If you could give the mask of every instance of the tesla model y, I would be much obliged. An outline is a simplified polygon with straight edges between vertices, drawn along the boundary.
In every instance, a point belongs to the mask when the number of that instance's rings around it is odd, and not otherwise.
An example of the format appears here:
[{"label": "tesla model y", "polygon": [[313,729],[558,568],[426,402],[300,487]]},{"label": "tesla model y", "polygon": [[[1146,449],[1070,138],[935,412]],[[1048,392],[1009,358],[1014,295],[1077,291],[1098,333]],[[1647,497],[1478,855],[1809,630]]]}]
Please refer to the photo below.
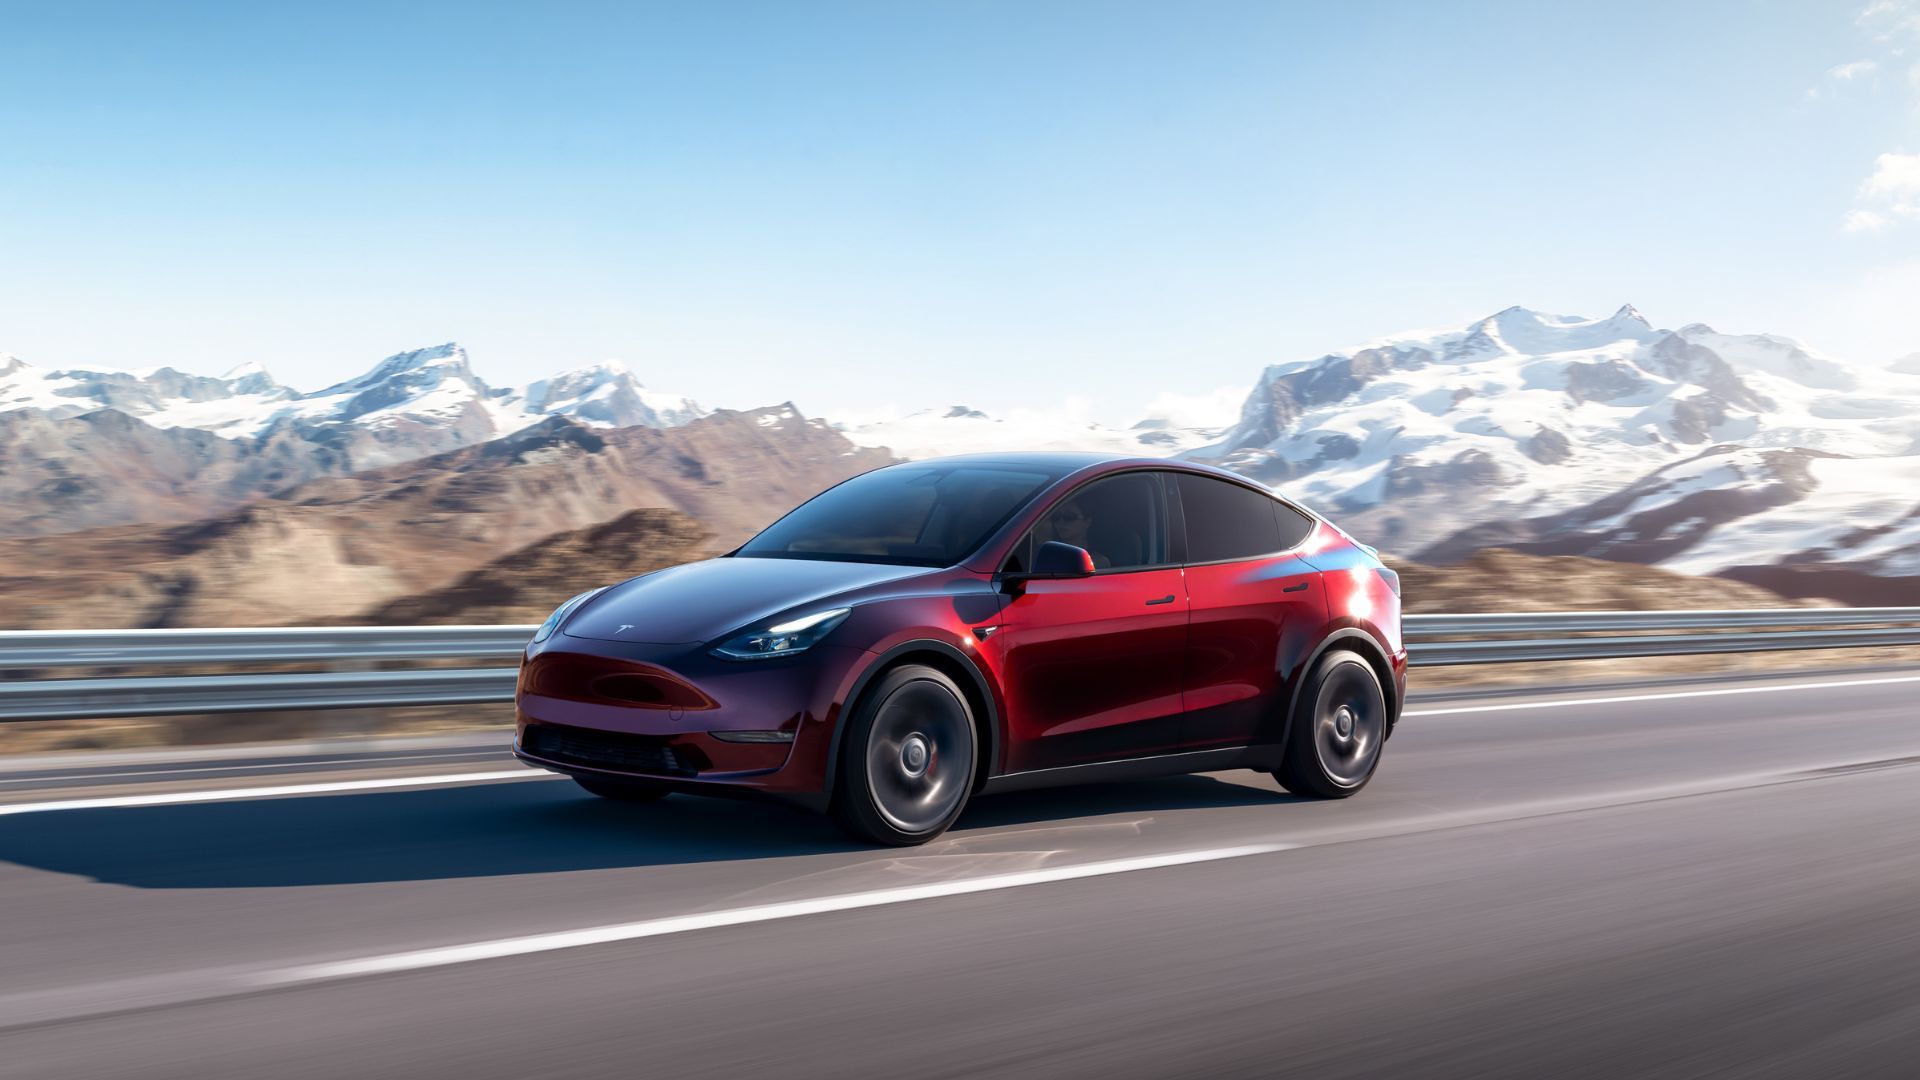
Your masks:
[{"label": "tesla model y", "polygon": [[975,794],[1077,781],[1243,768],[1271,772],[1288,792],[1327,799],[1349,797],[1369,783],[1399,714],[1406,679],[1398,578],[1368,549],[1319,516],[1238,475],[1194,463],[1082,454],[974,455],[893,465],[849,479],[804,503],[734,551],[573,596],[539,627],[524,656],[518,685],[516,754],[610,799],[653,800],[672,792],[773,797],[824,810],[855,836],[885,844],[919,844],[943,833]]}]

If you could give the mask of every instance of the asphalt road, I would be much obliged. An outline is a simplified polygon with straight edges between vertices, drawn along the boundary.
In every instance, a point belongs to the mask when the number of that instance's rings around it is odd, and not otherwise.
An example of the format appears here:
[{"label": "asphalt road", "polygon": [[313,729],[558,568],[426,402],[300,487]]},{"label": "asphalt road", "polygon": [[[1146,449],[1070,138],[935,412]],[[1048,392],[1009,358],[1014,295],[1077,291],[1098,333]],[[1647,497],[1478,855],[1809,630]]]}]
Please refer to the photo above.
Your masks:
[{"label": "asphalt road", "polygon": [[945,840],[910,852],[860,850],[820,820],[775,807],[675,797],[650,807],[607,804],[465,740],[370,748],[54,760],[0,766],[0,1074],[8,1077],[665,1076],[1419,1076],[1916,1076],[1920,1061],[1920,672],[1662,687],[1613,694],[1415,701],[1371,788],[1343,804],[1293,801],[1265,778],[1242,772],[982,799]]}]

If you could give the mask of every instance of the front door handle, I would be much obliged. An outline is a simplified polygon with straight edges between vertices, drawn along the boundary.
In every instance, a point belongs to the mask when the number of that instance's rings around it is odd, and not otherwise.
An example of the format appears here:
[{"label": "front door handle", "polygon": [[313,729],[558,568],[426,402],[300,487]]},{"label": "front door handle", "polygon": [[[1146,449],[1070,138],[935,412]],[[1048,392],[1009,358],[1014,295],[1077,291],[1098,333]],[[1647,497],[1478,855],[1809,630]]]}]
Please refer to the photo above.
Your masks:
[{"label": "front door handle", "polygon": [[1306,590],[1309,586],[1309,582],[1303,581],[1296,585],[1283,587],[1283,593],[1292,593]]},{"label": "front door handle", "polygon": [[1174,594],[1169,594],[1160,598],[1145,601],[1148,606],[1160,605],[1172,603],[1176,598]]}]

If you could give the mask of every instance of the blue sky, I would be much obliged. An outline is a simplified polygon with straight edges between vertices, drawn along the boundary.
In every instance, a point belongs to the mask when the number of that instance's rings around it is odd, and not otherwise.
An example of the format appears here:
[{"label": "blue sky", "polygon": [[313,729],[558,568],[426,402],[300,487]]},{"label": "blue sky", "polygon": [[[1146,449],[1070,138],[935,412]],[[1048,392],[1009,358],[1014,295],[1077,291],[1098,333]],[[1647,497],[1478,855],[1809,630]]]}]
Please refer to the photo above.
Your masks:
[{"label": "blue sky", "polygon": [[618,356],[653,386],[736,407],[790,398],[810,412],[964,402],[991,409],[1080,397],[1102,418],[1125,421],[1156,394],[1249,385],[1262,367],[1408,327],[1468,320],[1512,304],[1601,315],[1630,300],[1657,324],[1789,333],[1836,354],[1876,364],[1920,348],[1920,157],[1920,58],[1920,1],[1639,3],[692,3],[677,5],[57,5],[0,3],[0,349],[42,366],[164,364],[210,372],[255,359],[298,387],[325,384],[400,349],[458,339],[496,385]]}]

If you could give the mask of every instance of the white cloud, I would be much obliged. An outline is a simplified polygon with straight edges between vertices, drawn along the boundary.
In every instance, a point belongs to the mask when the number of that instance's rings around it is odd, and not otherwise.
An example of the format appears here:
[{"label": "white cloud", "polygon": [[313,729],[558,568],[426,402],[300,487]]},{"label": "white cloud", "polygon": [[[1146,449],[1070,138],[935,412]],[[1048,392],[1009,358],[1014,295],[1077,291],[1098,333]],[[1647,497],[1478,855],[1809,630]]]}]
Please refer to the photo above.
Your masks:
[{"label": "white cloud", "polygon": [[1843,218],[1842,229],[1848,232],[1878,232],[1900,221],[1920,221],[1920,154],[1886,152],[1876,157],[1873,171],[1858,191],[1855,207]]},{"label": "white cloud", "polygon": [[1908,196],[1920,196],[1920,154],[1906,154],[1889,152],[1877,156],[1873,174],[1863,183],[1860,194],[1863,199],[1898,200]]},{"label": "white cloud", "polygon": [[1875,0],[1858,13],[1856,23],[1872,32],[1878,41],[1893,42],[1901,38],[1920,38],[1920,3],[1915,0]]},{"label": "white cloud", "polygon": [[1883,214],[1869,210],[1856,209],[1848,212],[1843,220],[1842,229],[1847,232],[1877,232],[1892,224],[1892,220]]},{"label": "white cloud", "polygon": [[1879,65],[1877,61],[1870,59],[1861,59],[1837,65],[1827,70],[1822,83],[1809,88],[1806,92],[1807,99],[1814,100],[1822,98],[1829,90],[1828,84],[1848,83],[1871,76],[1878,71]]}]

